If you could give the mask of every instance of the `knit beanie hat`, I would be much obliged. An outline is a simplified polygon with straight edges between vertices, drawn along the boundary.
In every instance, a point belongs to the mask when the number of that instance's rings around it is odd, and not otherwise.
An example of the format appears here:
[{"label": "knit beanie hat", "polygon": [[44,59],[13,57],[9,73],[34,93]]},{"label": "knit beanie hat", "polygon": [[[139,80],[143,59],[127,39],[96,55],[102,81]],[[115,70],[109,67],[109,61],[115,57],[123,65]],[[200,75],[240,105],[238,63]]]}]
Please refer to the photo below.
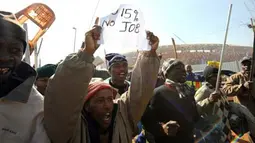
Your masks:
[{"label": "knit beanie hat", "polygon": [[126,57],[123,55],[116,53],[108,53],[110,54],[106,54],[105,58],[108,62],[107,61],[108,68],[109,70],[111,66],[118,62],[127,62]]},{"label": "knit beanie hat", "polygon": [[19,23],[17,19],[14,14],[13,14],[9,12],[4,11],[0,11],[0,37],[12,38],[17,39],[21,41],[22,41],[24,47],[24,51],[23,51],[24,53],[27,45],[26,38],[26,32],[23,28]]},{"label": "knit beanie hat", "polygon": [[164,76],[166,77],[166,74],[170,72],[174,67],[180,64],[184,64],[179,60],[175,59],[171,58],[172,59],[168,59],[165,61],[164,62],[162,66],[162,71]]},{"label": "knit beanie hat", "polygon": [[100,81],[98,82],[94,82],[90,84],[89,83],[88,89],[88,93],[86,97],[85,95],[85,103],[90,99],[98,94],[95,94],[99,91],[104,89],[108,89],[112,90],[113,94],[113,99],[116,97],[117,93],[118,92],[114,89],[108,84],[104,82]]},{"label": "knit beanie hat", "polygon": [[210,79],[209,78],[213,75],[218,73],[218,68],[216,68],[212,66],[206,66],[203,73],[204,76],[206,81]]},{"label": "knit beanie hat", "polygon": [[45,65],[37,69],[37,74],[38,74],[37,78],[47,77],[51,77],[54,73],[55,75],[55,73],[57,66],[57,65],[52,64],[49,64]]},{"label": "knit beanie hat", "polygon": [[252,58],[250,57],[245,56],[247,57],[243,57],[241,61],[241,63],[242,63],[246,61],[250,61],[251,63]]}]

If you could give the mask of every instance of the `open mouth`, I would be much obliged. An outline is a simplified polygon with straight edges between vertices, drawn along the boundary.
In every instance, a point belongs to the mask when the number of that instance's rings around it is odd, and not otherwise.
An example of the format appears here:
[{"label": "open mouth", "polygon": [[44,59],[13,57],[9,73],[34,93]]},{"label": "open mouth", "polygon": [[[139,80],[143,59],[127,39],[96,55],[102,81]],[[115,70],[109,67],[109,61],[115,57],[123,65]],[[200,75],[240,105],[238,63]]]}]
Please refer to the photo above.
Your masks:
[{"label": "open mouth", "polygon": [[109,114],[111,113],[106,113],[104,117],[105,122],[106,121],[110,120],[111,115]]},{"label": "open mouth", "polygon": [[123,72],[119,74],[120,77],[125,78],[127,74],[124,72]]},{"label": "open mouth", "polygon": [[111,114],[109,112],[105,114],[103,118],[104,123],[109,124],[111,120]]},{"label": "open mouth", "polygon": [[9,73],[10,69],[11,68],[0,68],[0,74],[4,75],[5,74]]}]

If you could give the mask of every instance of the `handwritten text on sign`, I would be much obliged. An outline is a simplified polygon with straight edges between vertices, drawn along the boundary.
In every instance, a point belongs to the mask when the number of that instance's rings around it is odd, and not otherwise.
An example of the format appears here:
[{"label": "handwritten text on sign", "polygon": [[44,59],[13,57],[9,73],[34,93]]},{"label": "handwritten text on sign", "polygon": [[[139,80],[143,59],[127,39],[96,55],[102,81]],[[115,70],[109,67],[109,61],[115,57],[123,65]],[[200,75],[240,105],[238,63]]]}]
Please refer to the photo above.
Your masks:
[{"label": "handwritten text on sign", "polygon": [[142,48],[138,48],[142,46],[143,48],[148,49],[147,45],[144,45],[145,42],[147,44],[146,38],[146,34],[144,26],[144,21],[142,12],[137,8],[131,5],[121,5],[119,9],[116,11],[107,16],[100,18],[100,25],[102,26],[103,30],[99,43],[102,44],[112,45],[127,49],[132,48],[136,48],[140,49]]},{"label": "handwritten text on sign", "polygon": [[[132,32],[139,33],[140,24],[139,21],[138,14],[139,14],[138,10],[130,8],[121,8],[123,9],[119,9],[115,12],[111,14],[113,18],[114,17],[120,12],[118,11],[121,11],[120,16],[122,20],[121,19],[122,27],[123,28],[119,29],[119,32]],[[102,23],[102,27],[109,26],[115,26],[116,21],[112,20],[103,20]]]}]

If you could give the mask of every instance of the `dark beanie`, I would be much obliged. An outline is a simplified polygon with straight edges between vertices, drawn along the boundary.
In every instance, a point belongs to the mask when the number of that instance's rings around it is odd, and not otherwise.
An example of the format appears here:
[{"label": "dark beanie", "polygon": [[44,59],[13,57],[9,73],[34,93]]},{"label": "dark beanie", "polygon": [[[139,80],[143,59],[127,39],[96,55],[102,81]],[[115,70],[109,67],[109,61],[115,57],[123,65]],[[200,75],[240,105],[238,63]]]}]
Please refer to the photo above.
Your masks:
[{"label": "dark beanie", "polygon": [[55,74],[55,71],[57,67],[57,65],[52,64],[48,64],[46,65],[45,65],[37,69],[38,76],[37,77],[37,78],[50,77],[54,74]]},{"label": "dark beanie", "polygon": [[207,81],[213,74],[217,74],[218,72],[218,68],[217,68],[210,66],[206,66],[203,73],[205,80]]},{"label": "dark beanie", "polygon": [[15,14],[9,13],[11,12],[0,11],[0,37],[12,38],[17,39],[23,42],[24,49],[24,53],[27,45],[26,38],[26,31],[22,28],[17,19],[14,15]]},{"label": "dark beanie", "polygon": [[249,57],[245,56],[247,57],[243,57],[241,61],[241,63],[245,63],[243,62],[247,61],[251,62],[253,60],[251,59],[253,58]]},{"label": "dark beanie", "polygon": [[123,55],[116,53],[108,53],[110,54],[106,54],[105,58],[108,62],[107,63],[109,70],[110,68],[113,64],[114,64],[118,62],[127,62],[126,57]]},{"label": "dark beanie", "polygon": [[165,77],[166,75],[166,74],[170,72],[174,67],[180,64],[183,64],[181,61],[173,58],[169,58],[171,59],[167,59],[166,62],[165,60],[162,66],[162,71],[164,75]]}]

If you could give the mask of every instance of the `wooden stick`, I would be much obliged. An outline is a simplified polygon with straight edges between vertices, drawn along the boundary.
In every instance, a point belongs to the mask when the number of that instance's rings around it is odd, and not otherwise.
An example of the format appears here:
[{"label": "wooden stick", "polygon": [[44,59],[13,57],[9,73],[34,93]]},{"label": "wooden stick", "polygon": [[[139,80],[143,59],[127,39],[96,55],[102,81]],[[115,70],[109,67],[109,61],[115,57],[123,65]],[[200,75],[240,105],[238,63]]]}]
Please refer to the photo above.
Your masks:
[{"label": "wooden stick", "polygon": [[170,38],[172,39],[172,42],[175,54],[175,59],[177,59],[177,55],[176,46],[174,38]]}]

